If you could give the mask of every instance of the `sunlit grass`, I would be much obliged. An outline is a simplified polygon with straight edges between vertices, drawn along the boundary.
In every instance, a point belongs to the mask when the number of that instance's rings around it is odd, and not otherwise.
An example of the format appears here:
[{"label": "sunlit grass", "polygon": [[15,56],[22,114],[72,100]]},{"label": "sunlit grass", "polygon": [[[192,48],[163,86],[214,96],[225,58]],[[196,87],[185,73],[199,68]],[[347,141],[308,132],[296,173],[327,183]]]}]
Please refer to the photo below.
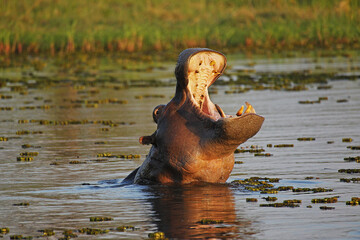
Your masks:
[{"label": "sunlit grass", "polygon": [[22,1],[2,0],[0,10],[0,54],[47,53],[54,55],[59,53],[88,52],[94,53],[115,52],[140,52],[176,50],[194,46],[238,50],[245,50],[252,51],[256,49],[279,50],[326,48],[331,49],[347,48],[354,49],[360,49],[360,17],[359,2],[354,0],[273,0],[269,1],[255,0],[246,0],[238,1],[226,0],[220,1],[202,0],[194,1],[190,0],[174,1],[156,0],[152,1],[112,0],[103,1],[91,0],[32,0]]}]

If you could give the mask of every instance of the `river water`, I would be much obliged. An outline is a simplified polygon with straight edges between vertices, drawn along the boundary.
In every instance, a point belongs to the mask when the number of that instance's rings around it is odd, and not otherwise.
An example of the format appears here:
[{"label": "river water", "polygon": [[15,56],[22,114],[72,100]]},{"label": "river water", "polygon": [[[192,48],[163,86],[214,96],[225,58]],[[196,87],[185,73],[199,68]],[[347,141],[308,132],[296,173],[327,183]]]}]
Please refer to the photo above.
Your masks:
[{"label": "river water", "polygon": [[[47,239],[64,238],[63,230],[71,230],[81,239],[147,239],[149,233],[161,231],[169,238],[189,239],[193,238],[232,239],[360,239],[360,206],[345,205],[353,197],[360,197],[360,182],[340,182],[341,178],[359,178],[360,174],[339,173],[338,169],[360,169],[360,163],[344,161],[344,158],[360,156],[360,150],[352,150],[347,146],[360,146],[360,80],[329,80],[330,89],[318,91],[317,84],[309,85],[307,91],[277,91],[273,90],[251,91],[239,94],[225,94],[230,86],[217,86],[217,94],[211,94],[212,101],[220,105],[226,114],[234,114],[245,101],[251,102],[258,114],[265,117],[265,121],[259,133],[240,146],[248,149],[252,144],[273,155],[269,157],[258,157],[251,153],[236,153],[235,160],[243,164],[236,164],[227,184],[202,184],[179,187],[120,185],[121,180],[142,163],[149,150],[149,146],[143,146],[138,143],[139,136],[152,134],[156,127],[152,120],[152,110],[156,105],[167,103],[174,94],[174,87],[155,87],[118,89],[104,86],[81,86],[65,81],[50,87],[28,89],[27,95],[10,91],[10,84],[1,88],[1,95],[12,97],[7,99],[0,99],[0,107],[12,107],[0,112],[0,136],[8,139],[0,142],[0,228],[10,228],[10,233],[2,234],[4,240],[14,235],[31,236],[36,239],[44,235],[40,230],[53,229],[55,234]],[[340,74],[359,74],[351,70],[351,66],[359,66],[359,58],[351,62],[321,60],[315,63],[308,59],[283,59],[278,61],[260,60],[251,68],[257,72],[300,71],[318,68],[325,70],[336,70]],[[281,179],[275,186],[292,186],[296,188],[326,188],[334,191],[320,193],[284,191],[274,194],[262,194],[258,191],[250,191],[241,186],[230,184],[234,180],[244,179],[255,176]],[[302,200],[299,207],[259,207],[268,203],[263,197],[276,196],[279,203],[292,199]],[[100,153],[110,153],[114,156],[122,154],[141,154],[140,158],[129,159],[101,157]],[[107,233],[92,235],[78,232],[82,228],[106,229]],[[336,203],[311,203],[312,198],[338,197]],[[32,161],[18,161],[20,153],[37,152]],[[243,61],[234,58],[230,61],[234,69],[249,68]],[[111,217],[112,221],[92,222],[90,217]],[[327,100],[312,104],[299,104],[299,101],[313,101],[326,96]],[[220,221],[212,224],[200,224],[201,219],[210,219]],[[126,225],[135,227],[123,232],[115,228]],[[298,138],[315,138],[315,141],[299,141]],[[293,144],[293,147],[274,147],[279,144]],[[247,202],[246,198],[256,198],[258,202]],[[333,207],[335,209],[321,210],[321,206]],[[351,138],[353,142],[343,142],[343,138]],[[127,103],[115,102],[114,97]]]}]

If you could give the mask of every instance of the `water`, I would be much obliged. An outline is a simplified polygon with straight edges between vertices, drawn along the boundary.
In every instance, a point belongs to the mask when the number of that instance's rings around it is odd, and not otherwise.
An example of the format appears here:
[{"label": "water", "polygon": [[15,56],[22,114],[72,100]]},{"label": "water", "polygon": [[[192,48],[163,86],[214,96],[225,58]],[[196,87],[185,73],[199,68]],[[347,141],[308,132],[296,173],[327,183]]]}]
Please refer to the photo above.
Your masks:
[{"label": "water", "polygon": [[[218,87],[218,93],[211,96],[213,102],[219,104],[227,114],[234,114],[245,101],[249,101],[260,115],[266,119],[260,132],[241,146],[259,145],[274,156],[268,157],[257,157],[249,153],[235,154],[236,161],[243,161],[243,164],[236,164],[228,182],[254,176],[282,178],[275,186],[293,186],[297,188],[332,188],[333,192],[317,193],[295,193],[287,191],[276,194],[262,194],[245,190],[243,186],[200,184],[180,187],[144,186],[131,185],[123,187],[119,185],[123,178],[142,163],[150,147],[138,144],[139,136],[152,134],[156,127],[152,120],[152,109],[159,104],[167,103],[174,94],[174,87],[116,89],[109,87],[88,87],[79,89],[70,83],[63,83],[43,89],[29,89],[27,95],[11,92],[6,86],[1,89],[1,95],[11,95],[12,99],[0,99],[0,107],[13,107],[13,111],[0,111],[0,137],[9,137],[8,141],[0,143],[0,227],[8,227],[11,231],[2,238],[9,239],[11,234],[36,237],[43,235],[39,230],[54,229],[55,235],[51,239],[63,237],[63,230],[71,229],[81,239],[146,239],[149,233],[163,231],[168,238],[269,239],[360,239],[360,206],[349,206],[344,203],[354,197],[359,197],[359,183],[340,183],[339,178],[360,177],[356,174],[338,173],[339,168],[360,168],[360,163],[343,161],[345,157],[360,155],[360,150],[349,150],[347,146],[360,146],[360,79],[353,81],[330,81],[331,90],[317,90],[316,85],[311,85],[308,91],[293,92],[279,91],[251,91],[241,94],[225,94],[228,86]],[[270,62],[264,61],[254,66],[257,72],[313,69],[320,64],[324,68],[334,68],[336,64],[317,63],[309,64],[307,59],[296,59],[290,61]],[[277,196],[279,202],[290,199],[302,200],[300,207],[294,208],[259,207],[266,202],[262,197]],[[54,125],[42,125],[36,120],[61,121],[69,120],[114,121],[118,126],[111,126],[93,122],[82,124]],[[99,103],[96,109],[81,102],[79,107],[68,100],[97,100],[111,98],[128,100],[128,104]],[[98,153],[127,154],[141,154],[141,159],[129,159],[97,157]],[[108,233],[94,236],[78,233],[79,228],[92,228],[109,229]],[[311,199],[338,196],[338,203],[324,204],[312,204]],[[24,152],[39,152],[32,162],[20,162],[16,159]],[[89,218],[95,216],[113,217],[113,221],[99,222],[90,222]],[[349,63],[339,62],[338,73],[349,73]],[[329,97],[319,104],[298,104],[304,100],[316,100],[320,97]],[[135,96],[154,93],[164,95],[163,98],[135,98]],[[134,231],[119,232],[116,228],[123,225],[131,225],[135,227]],[[202,219],[222,220],[215,224],[203,225],[198,222]],[[294,144],[294,147],[284,148],[267,147],[268,144]],[[316,141],[297,141],[298,137],[314,137]],[[258,203],[246,203],[246,198],[258,198]],[[234,67],[243,68],[242,61],[233,61]],[[335,210],[320,210],[319,206],[332,206]],[[27,130],[31,134],[17,135],[17,131]],[[342,142],[342,138],[353,138],[353,143]],[[50,105],[51,109],[40,109],[35,107]],[[23,144],[31,144],[32,148],[22,149]],[[26,106],[32,106],[36,109],[19,110]],[[29,203],[29,206],[14,206],[19,203]],[[87,91],[96,89],[100,92],[93,94]],[[337,103],[338,99],[348,99],[343,103]],[[69,164],[77,160],[82,164]],[[18,120],[30,120],[20,124]],[[305,177],[314,177],[308,181]]]}]

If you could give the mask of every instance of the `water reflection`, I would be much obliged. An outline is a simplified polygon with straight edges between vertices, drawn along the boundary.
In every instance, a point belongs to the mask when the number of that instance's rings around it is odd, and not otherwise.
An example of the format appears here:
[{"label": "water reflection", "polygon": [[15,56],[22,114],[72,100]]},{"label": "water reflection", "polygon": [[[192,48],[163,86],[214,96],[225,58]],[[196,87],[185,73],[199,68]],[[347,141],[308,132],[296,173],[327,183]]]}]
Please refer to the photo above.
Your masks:
[{"label": "water reflection", "polygon": [[[154,197],[150,197],[149,200],[155,213],[155,222],[158,226],[158,230],[164,232],[167,237],[181,239],[192,239],[197,238],[202,239],[206,238],[229,239],[235,239],[248,238],[251,233],[244,233],[245,229],[249,229],[251,222],[236,215],[234,197],[228,185],[224,184],[191,184],[184,186],[175,186],[171,187],[165,186],[153,186],[145,189]],[[219,221],[223,223],[211,224],[202,224],[198,222],[203,219],[209,219]]]}]

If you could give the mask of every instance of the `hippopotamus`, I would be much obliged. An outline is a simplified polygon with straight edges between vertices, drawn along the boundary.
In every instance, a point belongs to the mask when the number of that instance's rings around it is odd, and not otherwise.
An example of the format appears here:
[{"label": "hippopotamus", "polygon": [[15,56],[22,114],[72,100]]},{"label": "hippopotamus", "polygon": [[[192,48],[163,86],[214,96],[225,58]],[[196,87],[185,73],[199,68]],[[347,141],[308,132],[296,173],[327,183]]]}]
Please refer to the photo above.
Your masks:
[{"label": "hippopotamus", "polygon": [[246,111],[242,105],[235,116],[225,114],[221,108],[210,100],[208,89],[219,77],[224,72],[227,62],[226,58],[221,52],[205,48],[189,48],[180,53],[175,70],[175,75],[177,81],[175,95],[168,104],[156,106],[153,112],[153,118],[158,127],[151,136],[144,136],[139,139],[140,144],[152,145],[148,155],[142,165],[124,179],[123,183],[146,184],[186,184],[194,182],[225,183],[229,177],[234,166],[234,151],[239,145],[255,135],[261,128],[264,118],[256,114],[254,108],[246,102]]}]

